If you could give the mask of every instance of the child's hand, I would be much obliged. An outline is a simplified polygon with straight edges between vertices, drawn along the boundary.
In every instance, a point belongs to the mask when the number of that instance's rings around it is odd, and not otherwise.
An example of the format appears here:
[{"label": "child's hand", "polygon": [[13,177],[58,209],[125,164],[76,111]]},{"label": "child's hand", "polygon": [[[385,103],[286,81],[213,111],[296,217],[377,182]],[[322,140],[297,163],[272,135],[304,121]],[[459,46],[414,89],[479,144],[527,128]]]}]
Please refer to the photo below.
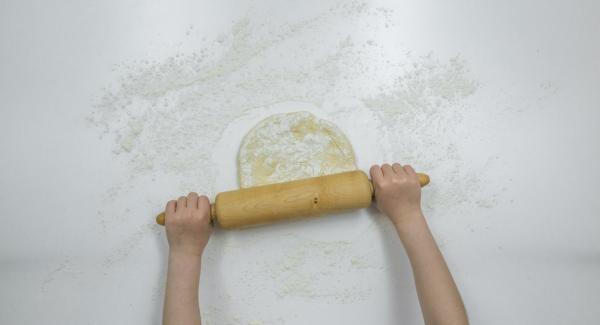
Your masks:
[{"label": "child's hand", "polygon": [[206,196],[199,196],[195,193],[191,193],[186,197],[182,196],[177,201],[173,200],[168,202],[166,208],[166,219],[165,223],[168,242],[171,253],[201,256],[212,232],[211,218],[210,213],[210,202]]},{"label": "child's hand", "polygon": [[418,176],[412,167],[408,165],[402,167],[399,163],[395,163],[391,166],[385,163],[381,168],[377,165],[372,166],[370,170],[371,177],[375,188],[375,196],[378,209],[389,217],[396,226],[412,219],[422,217],[420,202],[421,196],[421,188],[419,182]]}]

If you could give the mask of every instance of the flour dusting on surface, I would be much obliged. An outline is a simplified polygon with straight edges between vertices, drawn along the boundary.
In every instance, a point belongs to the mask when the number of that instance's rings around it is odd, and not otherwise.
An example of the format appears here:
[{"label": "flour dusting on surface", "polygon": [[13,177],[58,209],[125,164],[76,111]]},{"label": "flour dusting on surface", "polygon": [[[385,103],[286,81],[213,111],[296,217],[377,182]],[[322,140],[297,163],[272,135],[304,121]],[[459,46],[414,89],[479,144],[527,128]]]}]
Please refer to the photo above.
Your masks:
[{"label": "flour dusting on surface", "polygon": [[[310,299],[318,299],[328,302],[339,303],[349,303],[365,299],[372,291],[368,283],[356,280],[382,270],[383,266],[375,261],[368,261],[365,257],[356,255],[360,250],[358,241],[344,240],[320,241],[295,238],[297,243],[290,248],[282,258],[268,266],[269,274],[274,281],[276,295],[281,298],[292,297]],[[311,265],[319,265],[317,269],[312,268]]]},{"label": "flour dusting on surface", "polygon": [[383,133],[389,141],[389,145],[385,150],[387,161],[395,161],[408,162],[434,176],[435,186],[444,194],[422,201],[428,209],[448,209],[472,199],[477,193],[479,182],[465,167],[466,165],[456,147],[459,140],[457,136],[464,113],[469,107],[461,103],[465,98],[475,93],[478,86],[477,82],[468,78],[465,62],[457,57],[443,63],[429,54],[417,59],[397,77],[388,89],[375,96],[365,98],[363,103],[377,114],[381,122]]}]

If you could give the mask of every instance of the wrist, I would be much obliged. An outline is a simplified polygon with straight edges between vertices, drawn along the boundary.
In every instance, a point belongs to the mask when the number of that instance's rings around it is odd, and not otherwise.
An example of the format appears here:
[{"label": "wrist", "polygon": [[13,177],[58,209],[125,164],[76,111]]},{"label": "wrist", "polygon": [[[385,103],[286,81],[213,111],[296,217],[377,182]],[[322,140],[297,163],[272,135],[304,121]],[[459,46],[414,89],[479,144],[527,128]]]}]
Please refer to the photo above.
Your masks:
[{"label": "wrist", "polygon": [[176,292],[179,300],[183,302],[188,302],[193,305],[197,304],[198,298],[199,279],[201,268],[201,257],[197,255],[193,255],[183,252],[170,250],[168,260],[167,283],[167,291]]},{"label": "wrist", "polygon": [[426,225],[425,219],[423,214],[420,209],[416,209],[412,211],[407,211],[400,213],[394,214],[390,216],[396,230],[400,233],[415,227],[419,227],[425,225]]},{"label": "wrist", "polygon": [[175,251],[170,250],[168,260],[168,270],[169,276],[173,275],[178,279],[174,282],[176,286],[183,287],[181,288],[195,287],[200,273],[201,267],[201,255],[189,254],[185,252]]},{"label": "wrist", "polygon": [[203,251],[202,250],[198,251],[197,249],[188,249],[181,247],[169,247],[169,259],[172,260],[183,261],[198,262],[201,260]]}]

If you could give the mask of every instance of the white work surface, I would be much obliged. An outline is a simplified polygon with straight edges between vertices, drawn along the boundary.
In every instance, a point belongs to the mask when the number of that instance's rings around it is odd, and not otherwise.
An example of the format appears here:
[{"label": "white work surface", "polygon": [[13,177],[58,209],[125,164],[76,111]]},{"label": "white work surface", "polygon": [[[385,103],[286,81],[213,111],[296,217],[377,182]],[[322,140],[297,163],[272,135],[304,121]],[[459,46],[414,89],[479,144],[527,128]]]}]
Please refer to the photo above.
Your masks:
[{"label": "white work surface", "polygon": [[[279,112],[308,110],[339,125],[355,147],[358,167],[366,171],[370,164],[404,158],[384,150],[413,142],[379,137],[377,121],[365,110],[344,114],[330,114],[337,105],[359,105],[333,102],[308,103],[307,96],[288,96],[232,116],[224,133],[206,127],[206,136],[215,136],[214,150],[198,160],[197,175],[209,173],[214,181],[210,188],[194,188],[194,180],[177,165],[159,164],[142,172],[132,160],[140,143],[124,144],[119,155],[115,127],[107,133],[88,121],[107,87],[117,87],[127,71],[114,66],[150,59],[158,63],[181,52],[183,56],[202,50],[203,44],[228,36],[234,23],[244,17],[251,24],[306,21],[302,30],[290,28],[277,45],[291,55],[299,51],[292,39],[300,32],[312,47],[331,29],[368,35],[370,19],[383,24],[374,37],[388,56],[432,56],[443,63],[458,55],[477,86],[475,91],[448,105],[468,107],[447,129],[412,130],[416,123],[398,123],[397,129],[419,134],[423,148],[409,162],[433,177],[423,196],[428,221],[454,276],[473,324],[598,324],[600,316],[600,201],[598,197],[600,146],[600,4],[595,1],[513,1],[491,2],[451,1],[367,1],[365,10],[373,15],[334,18],[341,5],[324,1],[139,1],[52,1],[4,0],[0,2],[0,204],[2,211],[0,234],[0,324],[157,324],[161,322],[167,245],[162,228],[152,222],[167,200],[193,189],[213,194],[236,187],[236,154],[242,135],[263,117]],[[422,324],[409,263],[389,222],[373,209],[234,232],[215,231],[203,259],[200,294],[203,319],[206,324]],[[365,89],[378,87],[387,61],[372,51],[372,61],[384,67],[362,82]],[[286,76],[286,67],[300,61],[281,55],[266,61]],[[354,82],[352,65],[341,65],[334,73],[351,77],[334,80],[336,88]],[[453,151],[426,162],[437,142],[449,139]],[[343,43],[348,34],[329,34],[331,44]],[[267,52],[245,53],[257,61]],[[316,83],[313,92],[333,93]],[[427,113],[434,120],[443,111]]]}]

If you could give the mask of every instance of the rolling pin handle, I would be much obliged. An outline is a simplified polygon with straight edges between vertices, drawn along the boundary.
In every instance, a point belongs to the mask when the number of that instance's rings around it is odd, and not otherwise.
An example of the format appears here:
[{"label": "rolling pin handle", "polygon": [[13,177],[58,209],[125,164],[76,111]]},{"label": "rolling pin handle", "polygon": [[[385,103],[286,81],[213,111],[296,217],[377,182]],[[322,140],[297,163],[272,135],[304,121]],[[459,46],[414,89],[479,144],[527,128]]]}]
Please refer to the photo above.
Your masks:
[{"label": "rolling pin handle", "polygon": [[430,178],[427,174],[421,173],[417,173],[419,180],[420,186],[423,187],[429,184],[430,182]]},{"label": "rolling pin handle", "polygon": [[163,212],[159,214],[156,218],[156,223],[163,226],[165,225],[165,212]]}]

